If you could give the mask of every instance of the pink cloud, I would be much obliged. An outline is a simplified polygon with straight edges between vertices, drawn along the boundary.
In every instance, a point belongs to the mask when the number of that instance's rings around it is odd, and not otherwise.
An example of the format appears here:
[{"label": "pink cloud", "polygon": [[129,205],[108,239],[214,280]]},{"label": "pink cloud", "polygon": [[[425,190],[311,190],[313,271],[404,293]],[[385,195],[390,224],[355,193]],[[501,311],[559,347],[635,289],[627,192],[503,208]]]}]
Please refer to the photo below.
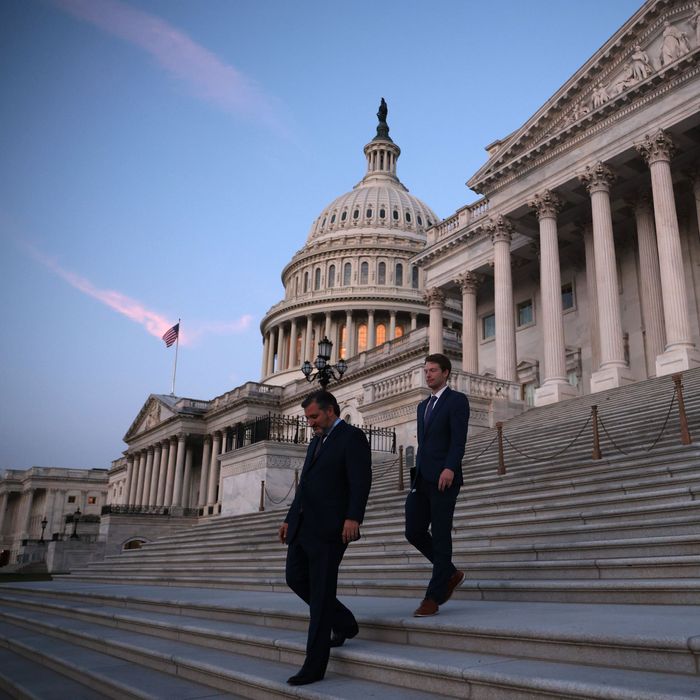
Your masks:
[{"label": "pink cloud", "polygon": [[[87,279],[62,267],[54,260],[44,255],[32,246],[23,244],[31,256],[73,287],[104,304],[120,314],[141,325],[153,336],[161,339],[166,330],[173,326],[174,322],[163,315],[146,307],[143,303],[115,290],[100,289]],[[252,315],[246,314],[236,320],[225,322],[187,322],[181,324],[179,342],[184,345],[189,345],[203,335],[208,334],[228,335],[243,332],[249,327],[253,319]]]},{"label": "pink cloud", "polygon": [[206,100],[231,113],[253,119],[261,119],[274,129],[281,129],[271,102],[257,84],[235,68],[225,63],[210,51],[192,40],[188,35],[156,16],[130,6],[117,0],[50,0],[61,10],[83,21],[88,22],[107,32],[141,48],[151,55],[164,69],[184,83],[196,97]]}]

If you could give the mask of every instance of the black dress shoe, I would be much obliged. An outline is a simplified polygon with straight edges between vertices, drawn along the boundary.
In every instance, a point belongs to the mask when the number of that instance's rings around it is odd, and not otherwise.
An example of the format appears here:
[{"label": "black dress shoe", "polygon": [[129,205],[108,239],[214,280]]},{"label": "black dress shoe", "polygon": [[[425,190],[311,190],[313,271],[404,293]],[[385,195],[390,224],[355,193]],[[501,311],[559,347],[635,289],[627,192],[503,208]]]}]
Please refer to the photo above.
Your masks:
[{"label": "black dress shoe", "polygon": [[352,633],[346,634],[342,634],[333,632],[331,636],[330,643],[331,648],[343,646],[346,640],[354,638],[359,633],[359,628],[356,626]]},{"label": "black dress shoe", "polygon": [[321,675],[315,674],[311,674],[303,672],[300,672],[288,678],[287,683],[294,686],[311,684],[312,683],[322,680],[324,676],[322,673]]}]

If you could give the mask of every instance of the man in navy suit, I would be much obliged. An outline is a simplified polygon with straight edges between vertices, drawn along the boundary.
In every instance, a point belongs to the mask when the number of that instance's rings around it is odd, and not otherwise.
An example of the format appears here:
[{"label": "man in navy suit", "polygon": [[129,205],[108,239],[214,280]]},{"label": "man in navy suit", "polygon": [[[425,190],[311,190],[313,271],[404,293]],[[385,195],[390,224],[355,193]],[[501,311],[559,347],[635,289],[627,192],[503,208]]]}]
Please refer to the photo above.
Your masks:
[{"label": "man in navy suit", "polygon": [[310,616],[305,661],[300,671],[288,679],[290,685],[305,685],[323,679],[328,662],[331,646],[340,646],[348,639],[357,635],[359,629],[353,613],[336,598],[338,569],[349,542],[358,540],[371,484],[371,450],[364,432],[339,419],[340,410],[335,398],[330,392],[319,390],[309,395],[302,403],[308,423],[316,434],[308,448],[297,491],[284,523],[279,528],[280,542],[287,543],[286,580],[290,588],[310,606]]},{"label": "man in navy suit", "polygon": [[451,361],[443,354],[431,354],[425,359],[424,372],[427,386],[431,391],[431,396],[419,404],[417,412],[417,433],[418,447],[415,473],[405,505],[406,525],[405,536],[433,565],[432,575],[424,599],[414,613],[416,617],[435,615],[464,578],[464,572],[457,569],[452,562],[452,521],[456,502],[463,480],[461,464],[465,449],[469,414],[469,405],[467,396],[446,386],[451,370]]}]

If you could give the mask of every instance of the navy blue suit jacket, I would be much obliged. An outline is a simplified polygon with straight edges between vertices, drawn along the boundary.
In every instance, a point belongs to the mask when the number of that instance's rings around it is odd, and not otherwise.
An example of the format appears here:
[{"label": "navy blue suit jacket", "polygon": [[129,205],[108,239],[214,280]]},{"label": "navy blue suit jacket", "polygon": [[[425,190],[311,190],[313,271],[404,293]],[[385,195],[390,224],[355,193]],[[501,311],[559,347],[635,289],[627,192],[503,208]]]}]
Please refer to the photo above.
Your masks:
[{"label": "navy blue suit jacket", "polygon": [[454,473],[453,484],[463,485],[462,460],[464,454],[468,427],[469,405],[466,395],[447,387],[434,406],[428,425],[424,425],[424,416],[429,398],[420,403],[417,410],[417,431],[418,449],[416,459],[416,471],[426,481],[437,484],[442,470],[449,467]]},{"label": "navy blue suit jacket", "polygon": [[371,485],[371,449],[363,431],[340,420],[322,445],[318,456],[313,458],[320,437],[314,437],[308,448],[297,491],[285,520],[288,524],[287,543],[293,542],[303,514],[305,526],[318,538],[328,542],[341,541],[343,525],[346,519],[362,522]]}]

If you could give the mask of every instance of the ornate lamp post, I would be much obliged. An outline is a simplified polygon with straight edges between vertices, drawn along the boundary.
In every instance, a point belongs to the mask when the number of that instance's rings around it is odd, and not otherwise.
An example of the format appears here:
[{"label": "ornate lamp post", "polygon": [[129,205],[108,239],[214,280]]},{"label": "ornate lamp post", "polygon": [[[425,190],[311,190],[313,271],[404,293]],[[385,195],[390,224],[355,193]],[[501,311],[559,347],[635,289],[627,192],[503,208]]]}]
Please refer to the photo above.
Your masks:
[{"label": "ornate lamp post", "polygon": [[48,520],[47,520],[46,516],[44,516],[41,522],[41,534],[39,542],[43,544],[45,540],[44,541],[44,536],[45,530],[48,524]]},{"label": "ornate lamp post", "polygon": [[79,508],[75,512],[73,516],[73,532],[69,539],[79,539],[79,536],[77,534],[77,526],[81,516],[81,512]]},{"label": "ornate lamp post", "polygon": [[[313,364],[307,360],[302,365],[301,370],[309,383],[317,379],[323,390],[325,390],[331,380],[340,380],[347,369],[347,364],[345,360],[341,358],[336,365],[331,365],[329,361],[331,356],[333,344],[326,336],[319,343],[319,353]],[[317,370],[314,374],[314,366]]]}]

